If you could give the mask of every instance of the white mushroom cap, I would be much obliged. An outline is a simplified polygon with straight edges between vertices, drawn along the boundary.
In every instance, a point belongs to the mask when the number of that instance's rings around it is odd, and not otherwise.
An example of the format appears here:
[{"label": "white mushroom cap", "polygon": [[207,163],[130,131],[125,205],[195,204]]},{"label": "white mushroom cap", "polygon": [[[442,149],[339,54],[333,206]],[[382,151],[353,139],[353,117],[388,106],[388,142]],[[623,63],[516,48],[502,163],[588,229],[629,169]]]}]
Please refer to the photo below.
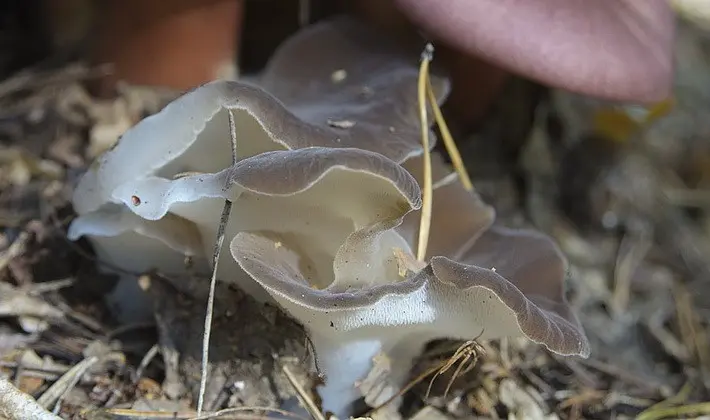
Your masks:
[{"label": "white mushroom cap", "polygon": [[[348,18],[337,18],[310,27],[297,34],[277,51],[260,81],[261,87],[243,83],[220,81],[206,84],[178,98],[156,114],[143,120],[124,134],[116,146],[98,159],[80,181],[73,196],[73,204],[79,216],[71,232],[74,238],[87,234],[91,236],[116,220],[99,220],[106,212],[104,207],[117,205],[148,220],[157,220],[174,213],[196,224],[204,250],[194,255],[198,267],[204,267],[216,232],[215,215],[219,215],[221,200],[202,197],[197,208],[184,203],[195,183],[231,166],[231,157],[228,112],[233,112],[237,133],[237,158],[244,159],[268,151],[324,146],[338,148],[356,147],[377,152],[398,161],[421,153],[416,105],[417,54],[409,55],[402,48],[387,41],[365,25]],[[447,95],[449,85],[447,79],[434,76],[431,81],[440,100]],[[180,246],[165,244],[175,252],[171,260],[181,261]],[[183,271],[182,263],[169,267],[160,265],[167,273]],[[229,262],[221,266],[224,273],[238,268]],[[332,72],[342,72],[346,76],[341,80],[332,78]],[[114,239],[103,234],[101,242],[108,243]],[[124,243],[125,235],[114,240]],[[197,173],[201,178],[183,176]],[[232,191],[234,199],[239,191]]]}]

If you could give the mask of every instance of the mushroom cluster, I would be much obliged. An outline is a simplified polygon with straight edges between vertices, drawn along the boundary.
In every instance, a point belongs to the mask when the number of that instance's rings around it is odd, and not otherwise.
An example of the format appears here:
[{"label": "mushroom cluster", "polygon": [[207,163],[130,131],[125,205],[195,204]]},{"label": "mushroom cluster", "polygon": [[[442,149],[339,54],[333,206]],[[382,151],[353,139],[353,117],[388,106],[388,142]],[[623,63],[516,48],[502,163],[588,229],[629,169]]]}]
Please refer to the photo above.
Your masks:
[{"label": "mushroom cluster", "polygon": [[[464,189],[439,156],[434,156],[434,203],[428,255],[423,263],[412,256],[421,205],[421,147],[416,95],[417,51],[387,43],[373,30],[349,18],[337,18],[309,27],[285,43],[274,56],[264,74],[252,84],[223,81],[208,83],[180,97],[157,114],[142,120],[92,166],[77,185],[73,202],[78,216],[69,229],[71,238],[89,237],[101,258],[132,272],[156,268],[166,273],[185,271],[185,256],[193,258],[192,270],[207,270],[223,201],[228,198],[234,205],[225,235],[231,252],[220,260],[219,279],[234,282],[256,298],[276,303],[305,327],[315,348],[315,364],[326,378],[320,392],[324,409],[345,417],[361,393],[354,384],[365,378],[377,353],[386,353],[395,362],[381,398],[388,398],[403,385],[413,360],[428,341],[439,338],[456,339],[526,337],[558,354],[588,356],[589,345],[580,324],[564,298],[565,260],[550,238],[536,232],[494,226],[495,212],[474,194]],[[443,102],[449,90],[447,78],[431,76],[437,98]],[[237,163],[232,162],[230,134],[236,134]]]}]

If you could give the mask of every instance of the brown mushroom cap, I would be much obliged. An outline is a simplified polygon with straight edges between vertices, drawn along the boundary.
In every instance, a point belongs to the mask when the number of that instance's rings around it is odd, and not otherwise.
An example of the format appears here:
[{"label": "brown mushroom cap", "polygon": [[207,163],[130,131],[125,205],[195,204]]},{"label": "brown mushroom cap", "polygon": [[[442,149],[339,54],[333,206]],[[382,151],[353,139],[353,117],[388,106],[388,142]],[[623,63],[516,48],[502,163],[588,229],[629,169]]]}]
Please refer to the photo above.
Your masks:
[{"label": "brown mushroom cap", "polygon": [[512,71],[552,86],[608,99],[645,102],[664,99],[670,92],[673,70],[674,14],[667,0],[422,0],[396,0],[402,10],[416,23],[434,36],[466,53],[478,55]]}]

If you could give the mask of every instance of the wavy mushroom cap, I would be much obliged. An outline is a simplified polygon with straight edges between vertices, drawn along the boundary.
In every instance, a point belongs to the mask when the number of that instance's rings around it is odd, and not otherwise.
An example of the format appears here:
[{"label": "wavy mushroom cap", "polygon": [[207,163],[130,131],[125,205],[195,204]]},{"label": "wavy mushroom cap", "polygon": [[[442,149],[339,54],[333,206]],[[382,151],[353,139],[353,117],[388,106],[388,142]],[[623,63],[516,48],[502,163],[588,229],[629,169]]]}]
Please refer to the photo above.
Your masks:
[{"label": "wavy mushroom cap", "polygon": [[434,36],[466,53],[478,55],[502,67],[552,86],[603,98],[630,101],[648,102],[662,100],[670,93],[673,71],[674,15],[668,0],[446,0],[395,0],[402,10],[416,23]]},{"label": "wavy mushroom cap", "polygon": [[[588,356],[590,349],[583,328],[567,303],[564,293],[566,261],[551,239],[537,232],[491,227],[495,214],[473,193],[468,193],[456,182],[443,182],[434,192],[434,202],[446,204],[434,207],[432,221],[433,240],[429,264],[414,262],[410,252],[417,211],[409,212],[400,226],[401,218],[390,217],[353,231],[339,247],[332,260],[333,278],[313,281],[314,273],[303,270],[313,258],[309,248],[291,246],[285,237],[253,231],[237,233],[230,245],[232,254],[241,267],[286,310],[306,327],[314,345],[317,363],[327,380],[321,394],[325,408],[340,416],[350,415],[349,404],[360,396],[354,384],[364,379],[371,367],[372,357],[384,351],[396,365],[389,380],[392,392],[379,400],[386,398],[401,387],[414,359],[428,341],[442,338],[469,339],[478,336],[484,339],[507,337],[526,337],[558,354]],[[455,256],[454,260],[441,254]]]},{"label": "wavy mushroom cap", "polygon": [[[235,118],[238,158],[242,159],[267,151],[311,147],[358,148],[373,151],[399,162],[422,153],[416,95],[419,53],[406,54],[408,50],[381,38],[375,30],[351,18],[340,17],[308,27],[296,34],[277,50],[257,86],[239,82],[223,81],[211,82],[182,95],[156,114],[146,118],[125,133],[114,148],[102,155],[80,181],[73,198],[76,211],[81,214],[96,210],[104,204],[116,201],[112,194],[123,183],[138,178],[157,175],[167,179],[181,173],[219,171],[231,165],[231,157],[228,112],[233,111]],[[449,90],[448,79],[432,76],[436,95],[443,100]]]},{"label": "wavy mushroom cap", "polygon": [[[216,173],[194,174],[170,180],[156,176],[138,178],[122,184],[114,193],[114,198],[125,205],[110,205],[74,219],[69,231],[70,238],[75,239],[85,235],[91,238],[108,261],[130,270],[145,270],[144,262],[152,260],[162,271],[175,272],[183,271],[182,260],[178,256],[193,255],[203,262],[210,253],[224,199],[232,200],[234,204],[225,235],[230,239],[239,232],[256,231],[281,236],[284,244],[309,250],[310,261],[304,267],[313,281],[310,285],[320,288],[333,281],[333,261],[339,247],[353,231],[383,220],[400,220],[403,215],[421,205],[418,187],[413,177],[399,165],[379,154],[358,149],[309,147],[303,149],[267,152],[241,160],[234,165]],[[236,266],[235,262],[226,255],[218,273],[226,281],[235,282],[257,297],[262,295]],[[167,250],[172,250],[172,260],[163,257]],[[133,256],[136,249],[142,250],[140,256]]]}]

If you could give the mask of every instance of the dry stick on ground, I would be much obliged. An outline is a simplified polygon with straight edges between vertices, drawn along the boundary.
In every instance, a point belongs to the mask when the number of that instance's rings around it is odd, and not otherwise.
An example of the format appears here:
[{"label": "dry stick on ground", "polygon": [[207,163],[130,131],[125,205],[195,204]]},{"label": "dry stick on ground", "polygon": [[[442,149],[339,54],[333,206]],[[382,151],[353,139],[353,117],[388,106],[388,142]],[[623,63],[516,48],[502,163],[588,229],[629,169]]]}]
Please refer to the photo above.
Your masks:
[{"label": "dry stick on ground", "polygon": [[[213,255],[213,263],[211,279],[205,319],[202,352],[201,378],[198,398],[197,415],[201,416],[204,403],[204,399],[207,382],[207,373],[209,361],[209,347],[214,305],[214,298],[217,279],[218,264],[224,240],[225,231],[231,210],[232,202],[226,198],[220,220]],[[231,144],[232,160],[233,165],[237,163],[237,158],[236,129],[233,111],[228,109],[229,124]]]},{"label": "dry stick on ground", "polygon": [[90,356],[74,366],[68,371],[58,380],[51,386],[38,398],[37,403],[42,406],[48,409],[52,406],[58,407],[57,403],[61,402],[62,396],[77,384],[83,374],[92,366],[99,361],[99,357]]},{"label": "dry stick on ground", "polygon": [[56,416],[49,412],[28,395],[15,388],[8,380],[0,377],[0,418],[11,420],[33,419],[40,420],[60,420],[60,417]]},{"label": "dry stick on ground", "polygon": [[217,419],[221,417],[229,415],[231,419],[256,420],[268,419],[274,417],[265,417],[265,414],[244,413],[249,411],[254,412],[272,413],[281,415],[283,417],[299,420],[310,420],[305,417],[297,415],[281,409],[265,407],[256,407],[238,407],[228,408],[198,417],[189,418],[188,420],[208,420]]},{"label": "dry stick on ground", "polygon": [[133,379],[133,384],[137,384],[142,376],[145,370],[156,355],[160,352],[160,348],[159,344],[154,344],[149,350],[143,357],[135,373],[135,377]]},{"label": "dry stick on ground", "polygon": [[288,418],[298,420],[310,420],[306,418],[287,411],[276,408],[257,406],[250,406],[248,407],[236,407],[228,408],[196,417],[194,411],[185,411],[173,412],[140,410],[113,408],[107,409],[98,409],[84,412],[84,418],[87,420],[104,420],[108,418],[124,418],[145,420],[150,419],[189,420],[207,420],[216,419],[228,416],[232,420],[261,420],[273,418],[264,413],[272,413],[280,415],[280,418]]},{"label": "dry stick on ground", "polygon": [[710,402],[706,402],[693,404],[683,405],[688,399],[692,391],[692,387],[690,383],[686,383],[677,394],[646,409],[637,416],[636,420],[656,420],[668,418],[675,418],[681,416],[692,416],[710,414]]},{"label": "dry stick on ground", "polygon": [[4,269],[14,259],[18,257],[23,254],[31,236],[26,231],[22,231],[16,240],[11,244],[9,248],[0,254],[0,270]]}]

